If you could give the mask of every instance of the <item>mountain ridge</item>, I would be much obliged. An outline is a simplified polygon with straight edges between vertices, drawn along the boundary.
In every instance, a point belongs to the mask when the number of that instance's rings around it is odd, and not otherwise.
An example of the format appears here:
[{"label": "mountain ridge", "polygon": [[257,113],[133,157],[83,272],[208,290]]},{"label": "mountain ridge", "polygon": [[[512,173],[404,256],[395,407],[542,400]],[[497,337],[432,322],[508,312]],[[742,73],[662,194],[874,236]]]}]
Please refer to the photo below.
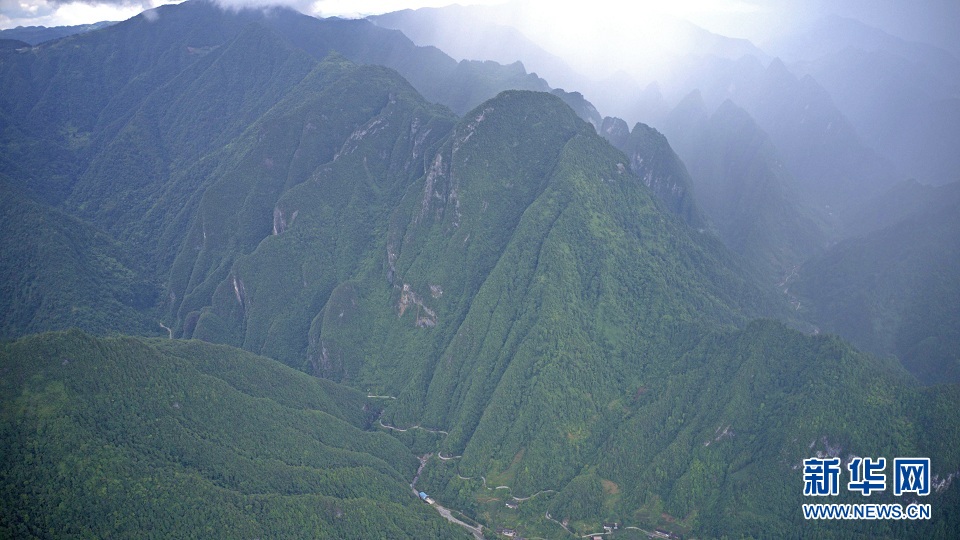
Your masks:
[{"label": "mountain ridge", "polygon": [[[120,511],[126,499],[150,509],[143,519],[178,537],[168,509],[190,507],[184,536],[202,533],[202,501],[209,498],[226,537],[244,524],[266,536],[401,537],[463,534],[413,497],[413,487],[489,529],[514,528],[526,536],[587,535],[608,521],[696,536],[782,536],[801,529],[815,536],[951,536],[960,499],[950,482],[960,469],[955,383],[922,388],[894,359],[863,354],[836,336],[804,334],[766,316],[801,324],[784,293],[760,279],[759,263],[732,251],[708,227],[691,224],[696,205],[674,208],[665,190],[688,202],[697,185],[664,136],[649,126],[601,116],[580,93],[549,91],[519,65],[459,62],[364,21],[321,21],[286,10],[227,12],[193,1],[107,28],[26,51],[0,54],[3,200],[13,243],[3,254],[32,254],[34,244],[82,253],[57,271],[83,278],[76,296],[105,291],[91,310],[121,309],[139,284],[161,286],[132,311],[155,333],[179,339],[96,338],[75,332],[28,336],[0,347],[1,391],[16,406],[0,408],[7,468],[20,480],[3,486],[5,501],[26,484],[40,486],[35,499],[16,501],[0,526],[29,527],[33,516],[101,535],[135,529],[134,522],[95,518]],[[929,456],[932,461],[934,519],[919,524],[802,522],[804,458],[827,456]],[[745,229],[770,234],[771,251],[783,247],[776,219],[801,215],[786,194],[790,180],[758,124],[733,102],[707,117],[702,94],[691,94],[685,119],[723,134],[704,159],[744,192],[733,212],[758,219]],[[72,491],[64,512],[87,511],[89,519],[51,511],[49,490],[68,489],[53,462],[101,439],[112,444],[93,458],[113,465],[91,481],[110,496],[92,507],[84,491]],[[151,469],[189,496],[179,505],[146,502],[137,494]],[[789,86],[779,99],[803,86],[782,64],[745,60],[743,70]],[[102,52],[131,41],[140,28],[145,48],[79,69]],[[115,77],[99,97],[70,110],[99,77]],[[24,441],[42,441],[51,462],[19,458],[32,452]],[[71,279],[43,281],[24,278],[48,297]],[[89,328],[93,332],[139,332],[136,319],[120,319],[130,326]],[[70,436],[39,439],[46,425]],[[97,323],[57,307],[52,315]],[[52,269],[44,251],[31,264]],[[846,491],[837,502],[864,502]],[[904,502],[886,492],[879,502]]]}]

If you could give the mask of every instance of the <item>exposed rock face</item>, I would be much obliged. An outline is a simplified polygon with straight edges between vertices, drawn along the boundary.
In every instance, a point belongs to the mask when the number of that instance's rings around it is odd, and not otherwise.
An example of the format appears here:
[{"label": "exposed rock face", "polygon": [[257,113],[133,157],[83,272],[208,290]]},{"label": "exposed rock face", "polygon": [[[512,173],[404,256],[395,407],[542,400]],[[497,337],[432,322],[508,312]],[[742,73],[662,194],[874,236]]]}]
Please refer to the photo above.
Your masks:
[{"label": "exposed rock face", "polygon": [[706,221],[694,201],[692,189],[692,181],[683,163],[673,150],[665,137],[655,129],[642,123],[637,123],[631,132],[624,120],[606,116],[598,133],[628,157],[631,171],[641,178],[656,196],[672,212],[680,216],[690,225],[696,228],[705,228]]},{"label": "exposed rock face", "polygon": [[605,117],[599,131],[599,134],[620,150],[625,148],[629,140],[630,132],[629,127],[625,121],[616,117]]},{"label": "exposed rock face", "polygon": [[[439,180],[447,176],[449,169],[445,167],[442,153],[438,153],[435,157],[427,173],[424,184],[423,194],[420,206],[420,211],[414,222],[416,223],[424,219],[430,211],[432,198],[442,199],[443,198],[436,186]],[[439,220],[442,216],[442,206],[437,208],[437,219]]]},{"label": "exposed rock face", "polygon": [[[413,291],[409,284],[404,283],[401,288],[401,295],[397,305],[398,311],[398,317],[402,317],[407,309],[416,306],[417,312],[415,320],[415,326],[422,328],[427,328],[436,326],[437,322],[436,312],[424,305],[423,300],[417,293]],[[434,298],[438,298],[442,291],[437,285],[431,286],[431,293]]]},{"label": "exposed rock face", "polygon": [[234,292],[238,303],[245,312],[247,308],[246,295],[246,290],[243,281],[235,275],[232,278],[232,283]]},{"label": "exposed rock face", "polygon": [[293,211],[289,218],[289,223],[287,220],[282,209],[278,206],[274,208],[273,217],[273,235],[275,236],[283,233],[288,227],[292,225],[299,212],[298,210]]}]

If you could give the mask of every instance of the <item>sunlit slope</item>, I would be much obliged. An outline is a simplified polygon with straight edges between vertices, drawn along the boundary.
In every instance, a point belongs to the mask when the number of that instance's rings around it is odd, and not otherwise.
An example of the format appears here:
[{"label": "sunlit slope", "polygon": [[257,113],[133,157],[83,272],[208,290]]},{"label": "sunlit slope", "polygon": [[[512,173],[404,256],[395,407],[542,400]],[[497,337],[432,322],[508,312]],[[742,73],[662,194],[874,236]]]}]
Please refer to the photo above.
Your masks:
[{"label": "sunlit slope", "polygon": [[[0,171],[27,196],[91,224],[137,254],[150,278],[165,282],[172,273],[170,289],[157,302],[143,306],[138,315],[158,319],[158,312],[173,312],[174,318],[164,320],[181,336],[187,316],[205,305],[237,254],[248,254],[272,229],[272,212],[279,195],[314,173],[317,166],[332,160],[351,134],[385,105],[391,90],[377,97],[361,78],[345,84],[338,69],[348,58],[360,63],[389,65],[405,73],[431,99],[463,111],[507,88],[549,89],[544,82],[519,67],[477,62],[455,62],[437,49],[417,47],[399,32],[379,28],[367,21],[321,20],[286,9],[232,11],[201,0],[167,6],[101,30],[72,36],[31,50],[5,52],[0,61]],[[194,261],[182,256],[186,237],[196,252],[194,220],[202,204],[226,190],[220,180],[238,167],[233,160],[257,134],[247,129],[262,129],[279,116],[271,109],[291,107],[302,113],[304,95],[326,89],[324,111],[300,127],[304,141],[295,163],[283,161],[292,156],[264,155],[258,166],[277,161],[265,182],[280,181],[246,201],[249,212],[230,215],[241,218],[236,241],[200,263],[203,268],[194,272]],[[428,125],[431,116],[451,116],[417,96],[418,103],[431,110],[411,145],[428,146],[445,134],[446,127]],[[411,84],[390,71],[398,95],[412,93]],[[203,300],[193,301],[193,291],[199,287]],[[39,294],[49,296],[55,293],[43,287]],[[375,213],[393,211],[388,209],[363,209]],[[421,176],[413,167],[410,178]]]},{"label": "sunlit slope", "polygon": [[[610,377],[636,378],[645,366],[661,366],[671,358],[671,337],[678,328],[707,324],[736,324],[745,313],[761,311],[763,298],[714,239],[691,230],[656,202],[642,180],[631,174],[623,156],[553,99],[541,94],[506,93],[468,114],[453,136],[450,157],[440,156],[450,167],[439,170],[432,189],[416,194],[420,204],[398,247],[397,272],[403,283],[423,298],[424,306],[436,310],[437,329],[452,317],[457,333],[445,344],[425,387],[426,420],[453,428],[446,447],[457,455],[466,449],[465,464],[504,467],[528,440],[564,449],[570,463],[526,453],[522,459],[550,468],[530,475],[524,482],[561,475],[581,459],[560,434],[563,423],[589,440],[592,429],[585,412],[602,407],[605,381]],[[525,413],[550,410],[553,418],[543,424]],[[433,284],[445,292],[438,298],[427,298]],[[431,191],[455,196],[423,198]],[[423,391],[411,386],[405,399]],[[593,386],[600,395],[587,395]],[[460,284],[475,284],[475,291]]]},{"label": "sunlit slope", "polygon": [[[383,162],[369,150],[383,147],[392,127],[364,135],[331,164],[321,166],[314,178],[281,197],[274,214],[274,229],[249,256],[239,257],[199,317],[193,336],[241,344],[317,373],[398,398],[385,420],[399,424],[420,422],[451,431],[445,451],[464,454],[465,468],[504,471],[520,448],[530,448],[514,466],[531,471],[517,475],[518,487],[530,489],[573,477],[612,425],[594,422],[594,414],[631,391],[645,377],[668,370],[702,328],[743,323],[745,314],[777,309],[743,274],[716,239],[693,230],[657,203],[642,180],[631,174],[625,158],[553,95],[509,91],[481,105],[460,121],[443,144],[421,158],[427,173],[406,187],[405,196],[388,211],[390,184],[380,184],[405,163],[395,158]],[[364,175],[363,163],[380,174]],[[567,432],[579,433],[571,445]]]},{"label": "sunlit slope", "polygon": [[[806,336],[773,321],[756,321],[739,330],[685,335],[689,348],[666,369],[646,369],[633,381],[621,372],[607,371],[603,377],[584,376],[591,366],[537,364],[528,382],[498,395],[461,458],[453,451],[444,451],[445,460],[431,459],[419,484],[441,500],[494,521],[518,527],[524,535],[559,535],[561,520],[577,535],[599,530],[602,523],[621,522],[651,530],[656,527],[679,534],[712,537],[726,536],[785,537],[800,531],[813,536],[831,538],[948,538],[956,535],[959,501],[953,480],[960,463],[957,445],[960,440],[955,404],[960,395],[957,385],[925,388],[911,382],[898,366],[859,353],[836,337]],[[929,498],[893,497],[890,491],[868,498],[846,491],[845,482],[836,498],[803,497],[803,460],[817,455],[834,456],[845,462],[853,456],[887,457],[889,464],[894,457],[930,456],[935,489]],[[931,522],[815,522],[802,520],[803,503],[931,503],[934,512]],[[477,459],[489,446],[503,451],[503,458],[487,462]],[[483,423],[497,420],[505,437],[484,434]],[[516,417],[503,414],[522,402],[530,405]],[[578,465],[565,471],[559,467],[574,455]],[[516,496],[517,511],[503,507]],[[542,482],[530,482],[532,474],[544,474]],[[525,438],[524,429],[541,435]],[[547,511],[555,521],[543,519]]]},{"label": "sunlit slope", "polygon": [[282,102],[251,127],[235,144],[223,149],[222,165],[212,172],[210,187],[203,194],[190,230],[180,248],[171,273],[171,290],[177,299],[172,304],[180,334],[235,344],[298,366],[306,361],[310,327],[335,288],[383,255],[383,240],[389,216],[410,184],[423,174],[427,152],[448,133],[454,119],[442,109],[428,104],[395,72],[373,66],[361,67],[335,60],[323,63]]},{"label": "sunlit slope", "polygon": [[0,526],[3,536],[24,538],[55,536],[203,538],[278,537],[289,538],[462,537],[458,530],[416,499],[407,485],[417,470],[417,460],[400,443],[385,434],[363,431],[373,417],[362,394],[284,367],[271,360],[226,347],[194,342],[149,341],[133,338],[98,339],[75,331],[28,337],[0,348],[0,365],[4,375],[0,384],[0,439],[3,445]]}]

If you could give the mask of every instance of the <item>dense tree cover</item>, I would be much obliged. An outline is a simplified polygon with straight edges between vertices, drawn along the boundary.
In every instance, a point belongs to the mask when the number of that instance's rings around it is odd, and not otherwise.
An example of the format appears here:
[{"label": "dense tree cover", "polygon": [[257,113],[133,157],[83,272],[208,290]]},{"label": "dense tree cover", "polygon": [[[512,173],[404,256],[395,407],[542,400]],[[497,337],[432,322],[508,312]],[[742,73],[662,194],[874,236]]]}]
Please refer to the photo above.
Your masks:
[{"label": "dense tree cover", "polygon": [[630,160],[630,167],[671,211],[683,217],[687,224],[695,228],[706,228],[707,221],[701,211],[693,191],[693,182],[685,166],[661,133],[647,125],[638,122],[631,131],[623,119],[606,117],[598,132],[617,148],[625,153]]},{"label": "dense tree cover", "polygon": [[[778,323],[758,320],[741,330],[707,333],[673,365],[657,367],[611,402],[605,417],[595,417],[592,423],[607,422],[612,426],[582,461],[583,471],[568,482],[556,482],[548,493],[517,490],[515,479],[502,475],[470,478],[465,459],[431,462],[418,484],[439,497],[493,521],[541,533],[552,526],[543,520],[544,506],[557,521],[569,520],[568,526],[580,534],[598,530],[602,522],[614,521],[712,537],[732,536],[779,537],[803,533],[825,537],[954,537],[957,532],[957,493],[951,482],[960,464],[957,441],[956,385],[926,388],[914,384],[899,366],[856,351],[834,336],[805,336]],[[946,482],[927,499],[893,497],[889,490],[868,500],[841,488],[839,497],[814,500],[803,496],[803,460],[818,455],[838,456],[845,462],[852,456],[902,457],[916,455],[931,457],[934,477]],[[809,502],[886,503],[924,502],[933,505],[934,519],[929,522],[810,522],[802,520],[801,505]],[[510,497],[520,497],[519,510],[501,510]],[[530,444],[522,452],[540,451]],[[894,481],[888,466],[888,487]],[[600,387],[584,386],[597,394]]]},{"label": "dense tree cover", "polygon": [[95,332],[134,332],[150,335],[162,332],[157,320],[146,314],[158,303],[160,284],[145,277],[137,251],[127,249],[102,231],[57,209],[33,200],[0,174],[0,266],[0,338],[11,338],[38,331],[76,327]]},{"label": "dense tree cover", "polygon": [[107,21],[88,24],[65,26],[50,27],[38,26],[21,26],[0,30],[0,39],[7,41],[14,41],[18,40],[22,42],[24,46],[30,46],[72,35],[92,31],[112,25],[115,22]]},{"label": "dense tree cover", "polygon": [[[344,56],[356,62],[393,66],[433,99],[463,112],[506,88],[549,89],[544,82],[519,67],[477,62],[456,62],[436,49],[417,47],[399,32],[379,28],[366,21],[320,20],[285,9],[226,11],[205,0],[158,8],[149,19],[142,15],[98,31],[69,36],[34,49],[4,51],[0,63],[0,170],[28,197],[63,210],[106,231],[128,251],[140,250],[147,281],[166,281],[207,189],[237,168],[232,161],[248,142],[238,142],[246,130],[249,142],[271,117],[263,117],[271,108],[303,109],[307,94],[325,101],[319,116],[301,126],[305,145],[296,164],[277,163],[290,178],[280,178],[273,195],[307,179],[319,164],[330,159],[350,135],[384,105],[369,92],[357,92],[343,85],[321,96],[316,94],[345,73],[332,66],[343,66]],[[269,234],[274,199],[261,187],[266,211],[257,214],[248,237],[232,250],[246,252],[261,239],[263,218]],[[416,145],[427,145],[444,134],[443,125],[424,125]],[[397,88],[380,90],[409,95],[411,85],[392,74]],[[206,281],[203,294],[208,297],[216,283]],[[212,264],[229,267],[221,253]],[[265,155],[265,162],[290,156]],[[169,302],[179,307],[184,298],[180,296]],[[184,294],[185,283],[170,292]],[[272,125],[275,132],[291,126]],[[125,328],[139,333],[139,325]]]},{"label": "dense tree cover", "polygon": [[418,501],[407,485],[418,464],[406,448],[386,434],[361,431],[369,421],[364,411],[370,407],[363,395],[286,368],[273,361],[231,348],[194,342],[148,341],[132,338],[97,339],[77,331],[31,336],[1,347],[0,434],[3,450],[0,495],[0,535],[7,537],[241,538],[246,537],[318,538],[465,537],[464,533]]},{"label": "dense tree cover", "polygon": [[[843,455],[930,455],[940,481],[958,470],[955,386],[919,390],[896,366],[856,352],[835,338],[806,336],[755,316],[784,316],[788,306],[711,233],[688,226],[697,213],[686,197],[664,202],[654,194],[685,187],[687,174],[662,135],[642,125],[625,134],[629,157],[603,139],[564,102],[591,113],[574,95],[510,90],[485,101],[499,88],[531,82],[520,66],[453,62],[362,21],[319,21],[283,10],[224,12],[205,2],[188,2],[102,30],[0,57],[0,173],[8,179],[4,211],[12,220],[31,213],[3,250],[41,269],[18,273],[50,298],[65,284],[96,316],[51,307],[31,326],[16,321],[8,335],[45,329],[56,316],[93,332],[143,332],[156,316],[174,335],[241,347],[249,352],[195,342],[97,339],[76,333],[28,338],[5,347],[4,398],[4,495],[11,534],[33,534],[208,536],[207,523],[226,537],[247,529],[261,536],[398,537],[457,533],[409,495],[418,455],[433,453],[418,482],[440,501],[491,524],[513,523],[545,537],[563,534],[560,520],[584,534],[608,519],[708,536],[781,536],[802,526],[823,536],[941,534],[956,532],[957,486],[935,496],[935,521],[918,527],[801,524],[798,462],[818,451]],[[737,162],[761,185],[771,164],[764,156]],[[377,396],[382,418],[356,390],[289,371],[291,366]],[[52,265],[47,249],[78,251]],[[768,216],[735,230],[762,232]],[[508,495],[523,500],[513,514],[502,508]],[[165,286],[155,302],[142,286]],[[368,432],[383,424],[407,431]],[[186,511],[193,517],[180,524],[171,517]],[[29,310],[11,304],[14,319]],[[10,291],[31,291],[10,280]]]},{"label": "dense tree cover", "polygon": [[[181,246],[171,274],[171,290],[179,299],[170,305],[185,335],[231,343],[261,352],[298,366],[306,362],[312,322],[328,302],[335,302],[341,295],[330,296],[336,286],[351,276],[370,254],[390,212],[414,178],[422,174],[424,155],[449,129],[451,118],[425,103],[400,77],[382,68],[324,64],[268,115],[252,127],[222,161],[224,165],[211,175],[215,180],[201,199],[186,244]],[[231,269],[232,261],[245,253],[236,266]],[[325,368],[330,376],[340,369]]]},{"label": "dense tree cover", "polygon": [[[929,456],[935,464],[933,473],[945,478],[960,465],[957,449],[929,443],[927,426],[931,423],[956,426],[956,412],[927,406],[931,395],[948,400],[956,394],[956,386],[925,391],[911,384],[896,364],[884,363],[854,350],[835,337],[807,337],[773,322],[754,322],[738,332],[711,334],[685,355],[679,368],[646,387],[621,429],[609,440],[597,473],[606,478],[632,480],[622,488],[626,508],[656,509],[679,519],[686,519],[708,536],[721,536],[732,531],[757,537],[780,536],[799,527],[827,536],[845,537],[862,528],[865,534],[923,537],[944,526],[956,527],[950,516],[956,512],[954,495],[933,496],[928,501],[939,509],[936,523],[902,529],[887,522],[868,527],[847,523],[805,524],[798,508],[810,498],[803,498],[802,460],[821,452],[847,459],[851,456]],[[823,502],[865,502],[861,497],[853,495]],[[871,502],[899,502],[888,493]],[[954,427],[934,437],[955,437]]]},{"label": "dense tree cover", "polygon": [[[738,307],[757,313],[770,307],[770,302],[746,278],[727,268],[735,264],[716,241],[685,228],[679,219],[663,212],[638,178],[630,173],[621,154],[599,138],[558,99],[545,94],[508,92],[474,110],[454,128],[450,139],[426,158],[427,175],[408,186],[387,224],[363,212],[378,200],[359,166],[377,167],[376,154],[348,153],[322,169],[323,177],[295,188],[277,204],[279,215],[297,217],[282,233],[270,236],[249,256],[240,257],[200,318],[193,336],[254,346],[292,364],[400,398],[384,418],[395,425],[421,424],[451,430],[444,451],[464,454],[465,464],[516,476],[516,488],[531,491],[575,474],[581,461],[612,423],[592,423],[593,411],[606,406],[607,391],[594,396],[577,389],[578,401],[563,392],[594,385],[603,387],[605,378],[635,377],[630,366],[652,364],[675,354],[685,328],[699,321],[739,322]],[[246,342],[230,341],[242,336],[263,335],[265,347],[303,343],[307,352],[289,356]],[[362,142],[378,149],[382,133],[389,142],[389,128],[364,137]],[[568,448],[568,432],[577,432],[578,450]],[[532,447],[507,471],[520,448]],[[354,203],[362,192],[366,205]]]}]

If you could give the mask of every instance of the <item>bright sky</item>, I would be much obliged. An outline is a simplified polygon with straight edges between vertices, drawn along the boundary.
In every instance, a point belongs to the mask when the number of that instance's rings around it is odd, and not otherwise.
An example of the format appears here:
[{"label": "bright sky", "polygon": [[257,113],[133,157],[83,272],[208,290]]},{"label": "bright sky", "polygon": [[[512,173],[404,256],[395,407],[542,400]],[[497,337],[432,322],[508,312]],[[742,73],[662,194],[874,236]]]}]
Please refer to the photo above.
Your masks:
[{"label": "bright sky", "polygon": [[[132,17],[145,10],[165,4],[179,3],[179,0],[88,0],[80,2],[65,0],[0,0],[0,29],[21,26],[57,26],[85,24],[107,20],[119,21]],[[272,3],[289,5],[307,13],[322,15],[356,16],[361,14],[382,13],[412,7],[439,6],[449,4],[450,0],[387,0],[383,1],[367,0],[281,0]],[[226,3],[250,5],[258,1],[226,0]],[[260,0],[261,4],[271,3]],[[468,1],[459,3],[477,3]]]},{"label": "bright sky", "polygon": [[[831,13],[858,18],[864,22],[909,39],[929,42],[946,48],[959,56],[960,0],[633,0],[629,1],[601,0],[562,2],[555,0],[524,0],[528,11],[534,11],[543,24],[563,25],[565,33],[571,28],[581,32],[596,32],[596,22],[624,26],[633,25],[641,31],[645,13],[654,12],[682,17],[711,31],[731,37],[749,38],[759,45],[788,23],[792,25],[805,18]],[[54,26],[83,24],[107,20],[125,20],[146,9],[182,0],[0,0],[0,29],[31,25]],[[240,6],[282,4],[313,15],[354,17],[389,12],[406,8],[435,7],[451,4],[498,4],[507,0],[215,0],[225,5]]]},{"label": "bright sky", "polygon": [[[74,25],[109,20],[125,20],[145,10],[159,5],[178,2],[169,0],[88,0],[81,2],[62,0],[0,0],[0,28],[37,25],[48,26]],[[533,0],[532,4],[542,13],[566,19],[562,22],[585,22],[584,18],[606,17],[615,12],[620,20],[642,20],[641,13],[652,10],[696,19],[705,15],[743,12],[757,9],[746,0],[673,0],[666,2],[653,0],[626,2],[592,1],[587,11],[579,5],[570,9],[557,9],[563,4]],[[438,7],[453,3],[466,4],[497,4],[505,0],[220,0],[222,4],[236,6],[274,3],[288,5],[304,12],[324,16],[341,16],[352,17],[389,12],[407,8]]]}]

